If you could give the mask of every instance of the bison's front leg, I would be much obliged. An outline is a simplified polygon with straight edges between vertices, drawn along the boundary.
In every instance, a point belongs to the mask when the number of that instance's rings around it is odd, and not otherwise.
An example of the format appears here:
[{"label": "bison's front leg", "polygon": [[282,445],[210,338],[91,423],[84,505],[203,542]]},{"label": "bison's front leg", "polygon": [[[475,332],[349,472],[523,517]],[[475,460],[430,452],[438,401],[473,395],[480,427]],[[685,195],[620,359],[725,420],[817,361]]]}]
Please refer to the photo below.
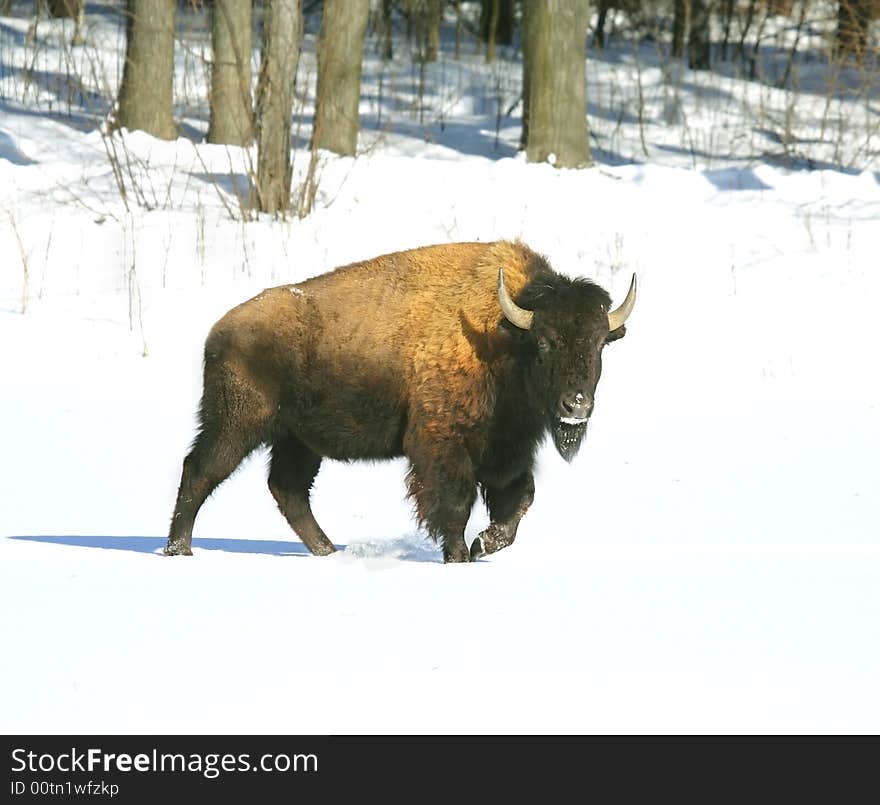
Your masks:
[{"label": "bison's front leg", "polygon": [[470,556],[472,561],[485,554],[493,553],[506,547],[514,542],[519,522],[534,500],[534,480],[531,472],[527,472],[517,478],[506,487],[500,488],[484,484],[484,494],[490,514],[491,524],[471,543]]},{"label": "bison's front leg", "polygon": [[476,483],[473,477],[470,460],[464,450],[431,457],[410,455],[411,466],[408,476],[409,494],[415,502],[419,519],[426,527],[432,538],[442,546],[445,563],[470,562],[470,553],[464,538],[465,529],[476,495]]}]

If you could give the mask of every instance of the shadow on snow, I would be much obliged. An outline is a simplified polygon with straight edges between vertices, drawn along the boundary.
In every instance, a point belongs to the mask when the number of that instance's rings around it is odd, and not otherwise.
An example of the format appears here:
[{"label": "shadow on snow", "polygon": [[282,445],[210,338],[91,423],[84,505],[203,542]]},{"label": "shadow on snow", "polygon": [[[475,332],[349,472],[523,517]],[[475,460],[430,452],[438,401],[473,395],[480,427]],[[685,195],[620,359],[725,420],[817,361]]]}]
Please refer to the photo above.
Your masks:
[{"label": "shadow on snow", "polygon": [[[64,535],[53,535],[49,536],[14,536],[10,539],[88,548],[120,550],[152,554],[159,552],[166,544],[167,540],[163,537],[131,536]],[[198,549],[231,552],[282,556],[291,555],[310,556],[308,549],[301,543],[276,540],[253,540],[209,538],[205,539],[193,538],[193,548]],[[342,550],[346,546],[336,546]]]},{"label": "shadow on snow", "polygon": [[[428,540],[415,534],[395,539],[356,542],[348,545],[336,544],[337,551],[357,559],[374,560],[393,560],[422,563],[440,563],[442,559],[438,548]],[[166,538],[147,536],[52,535],[9,536],[8,539],[85,548],[115,550],[157,555],[166,544]],[[193,538],[193,549],[234,553],[279,556],[295,556],[308,557],[312,555],[303,543],[276,540],[225,539],[221,538]]]}]

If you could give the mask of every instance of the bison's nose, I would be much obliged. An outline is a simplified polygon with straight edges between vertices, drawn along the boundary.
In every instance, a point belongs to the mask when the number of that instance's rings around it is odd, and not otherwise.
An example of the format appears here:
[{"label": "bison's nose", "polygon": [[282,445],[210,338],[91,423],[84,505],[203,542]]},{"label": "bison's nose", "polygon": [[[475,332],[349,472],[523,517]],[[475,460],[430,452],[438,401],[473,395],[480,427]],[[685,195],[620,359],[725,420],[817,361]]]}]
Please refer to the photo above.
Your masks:
[{"label": "bison's nose", "polygon": [[593,396],[581,390],[572,390],[563,395],[560,400],[560,415],[563,420],[579,421],[584,420],[590,416],[593,408]]}]

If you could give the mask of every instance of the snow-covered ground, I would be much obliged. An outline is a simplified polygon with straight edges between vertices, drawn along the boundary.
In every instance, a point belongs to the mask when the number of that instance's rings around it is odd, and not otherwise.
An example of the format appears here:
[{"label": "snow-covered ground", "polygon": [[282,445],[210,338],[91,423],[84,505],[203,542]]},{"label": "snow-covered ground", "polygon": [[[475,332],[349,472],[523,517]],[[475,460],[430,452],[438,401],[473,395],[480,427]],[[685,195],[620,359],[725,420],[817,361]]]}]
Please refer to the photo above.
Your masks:
[{"label": "snow-covered ground", "polygon": [[[664,104],[637,117],[595,124],[597,168],[580,172],[527,164],[517,150],[519,111],[497,124],[491,91],[514,79],[515,64],[488,69],[476,56],[432,67],[427,118],[405,108],[403,79],[415,80],[404,52],[389,69],[368,57],[361,156],[321,159],[316,211],[302,220],[241,220],[237,195],[247,184],[248,155],[199,141],[205,118],[179,108],[190,136],[167,144],[138,133],[102,137],[88,91],[63,104],[56,87],[64,52],[117,81],[118,25],[98,14],[84,49],[63,49],[60,23],[40,25],[40,80],[30,84],[14,69],[28,21],[0,18],[4,96],[0,106],[0,482],[0,731],[165,733],[870,732],[880,729],[880,315],[880,161],[876,148],[876,99],[841,100],[840,111],[865,129],[810,128],[811,97],[780,94],[779,104],[802,112],[801,142],[815,141],[824,170],[794,170],[733,134],[759,127],[709,90],[722,78],[685,73],[677,88],[687,116],[663,124]],[[403,492],[404,463],[323,465],[313,497],[316,516],[341,550],[331,558],[311,558],[278,513],[265,485],[265,459],[258,453],[207,502],[197,521],[193,559],[160,557],[198,401],[202,340],[216,317],[268,285],[297,281],[358,258],[434,242],[520,236],[564,272],[596,278],[620,300],[634,270],[642,283],[627,337],[608,349],[587,443],[570,466],[547,447],[540,454],[536,500],[511,548],[468,566],[443,566],[438,550],[415,528]],[[612,73],[629,99],[638,95],[624,52],[591,66],[595,98],[606,98]],[[381,111],[376,88],[395,85],[380,69],[399,71],[398,97]],[[119,155],[129,206],[126,211],[108,153]],[[479,506],[468,531],[468,542],[487,522]],[[743,97],[761,86],[724,78]],[[295,175],[304,177],[309,155],[296,152]]]}]

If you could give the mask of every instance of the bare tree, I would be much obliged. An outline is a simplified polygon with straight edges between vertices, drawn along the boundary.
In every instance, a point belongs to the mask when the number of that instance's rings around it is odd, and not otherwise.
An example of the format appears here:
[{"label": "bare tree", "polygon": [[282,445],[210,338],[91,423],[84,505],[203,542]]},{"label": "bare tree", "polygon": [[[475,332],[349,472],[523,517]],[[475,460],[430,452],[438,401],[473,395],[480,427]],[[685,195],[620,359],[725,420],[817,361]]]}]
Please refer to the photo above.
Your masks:
[{"label": "bare tree", "polygon": [[443,0],[406,0],[405,9],[408,31],[414,32],[417,46],[417,59],[422,63],[436,61],[439,52],[440,36],[440,26],[442,21],[443,5]]},{"label": "bare tree", "polygon": [[275,213],[283,211],[289,207],[291,183],[291,121],[295,80],[302,28],[302,14],[300,0],[266,0],[261,65],[257,90],[257,131],[258,157],[256,193],[258,207],[261,211]]},{"label": "bare tree", "polygon": [[746,50],[746,40],[758,12],[758,0],[748,0],[744,21],[741,22],[739,42],[734,55],[735,60],[738,59],[744,65],[747,59]]},{"label": "bare tree", "polygon": [[118,124],[129,129],[141,130],[163,139],[174,139],[177,133],[172,114],[175,17],[176,5],[175,0],[127,0],[126,35],[126,52],[122,83],[119,96]]},{"label": "bare tree", "polygon": [[[733,21],[735,14],[735,0],[721,0],[721,13],[723,24],[723,36],[721,48],[721,61],[727,61]],[[804,7],[808,0],[804,0]]]},{"label": "bare tree", "polygon": [[387,61],[392,59],[393,55],[393,31],[392,0],[379,0],[380,5],[371,16],[371,31],[379,35],[381,40],[382,58]]},{"label": "bare tree", "polygon": [[811,0],[802,0],[798,21],[796,26],[794,39],[792,43],[783,73],[777,83],[777,88],[785,88],[788,83],[803,32],[806,26],[807,16],[811,4]]},{"label": "bare tree", "polygon": [[519,150],[526,150],[528,144],[529,134],[531,80],[534,45],[530,27],[533,16],[529,10],[529,3],[523,3],[521,27],[522,33],[522,59],[523,63],[522,86],[522,119],[521,134],[519,144]]},{"label": "bare tree", "polygon": [[[47,13],[50,18],[74,18],[75,26],[71,44],[80,45],[84,43],[83,33],[85,12],[85,0],[34,0],[34,16],[28,28],[26,37],[29,43],[33,43],[36,35],[36,27],[43,13]],[[7,0],[0,5],[0,14],[8,14],[11,9],[12,4],[11,0]]]},{"label": "bare tree", "polygon": [[836,56],[841,59],[852,57],[861,62],[867,53],[868,43],[868,31],[872,15],[872,0],[839,0],[835,48]]},{"label": "bare tree", "polygon": [[586,33],[589,20],[589,4],[583,0],[533,0],[527,4],[526,35],[529,41],[523,48],[526,53],[524,85],[528,87],[527,158],[529,162],[544,162],[551,158],[555,167],[584,167],[591,163],[586,112]]},{"label": "bare tree", "polygon": [[482,0],[480,22],[480,37],[487,46],[486,51],[486,62],[494,61],[496,44],[508,45],[512,44],[514,16],[513,0]]},{"label": "bare tree", "polygon": [[598,11],[597,20],[594,37],[594,44],[600,50],[604,49],[605,43],[605,28],[608,11],[612,8],[613,0],[598,0]]},{"label": "bare tree", "polygon": [[690,0],[690,10],[688,44],[688,64],[691,69],[700,70],[710,70],[710,51],[711,39],[710,35],[711,9],[711,0]]},{"label": "bare tree", "polygon": [[238,0],[214,0],[212,26],[212,64],[211,77],[209,142],[244,146],[253,142],[253,109],[251,87],[252,16],[251,3]]},{"label": "bare tree", "polygon": [[426,28],[425,37],[425,61],[433,62],[437,60],[440,48],[440,36],[443,14],[444,0],[427,0],[427,9],[425,21]]},{"label": "bare tree", "polygon": [[369,0],[324,0],[318,47],[318,75],[315,120],[311,146],[329,150],[344,156],[353,156],[356,151],[359,123],[358,107],[359,103],[364,40],[369,10]]},{"label": "bare tree", "polygon": [[77,18],[84,10],[84,0],[37,0],[37,3],[44,2],[48,8],[50,16],[56,18]]},{"label": "bare tree", "polygon": [[690,12],[690,0],[673,0],[673,21],[671,54],[673,58],[680,59],[684,57],[684,45],[686,37]]}]

